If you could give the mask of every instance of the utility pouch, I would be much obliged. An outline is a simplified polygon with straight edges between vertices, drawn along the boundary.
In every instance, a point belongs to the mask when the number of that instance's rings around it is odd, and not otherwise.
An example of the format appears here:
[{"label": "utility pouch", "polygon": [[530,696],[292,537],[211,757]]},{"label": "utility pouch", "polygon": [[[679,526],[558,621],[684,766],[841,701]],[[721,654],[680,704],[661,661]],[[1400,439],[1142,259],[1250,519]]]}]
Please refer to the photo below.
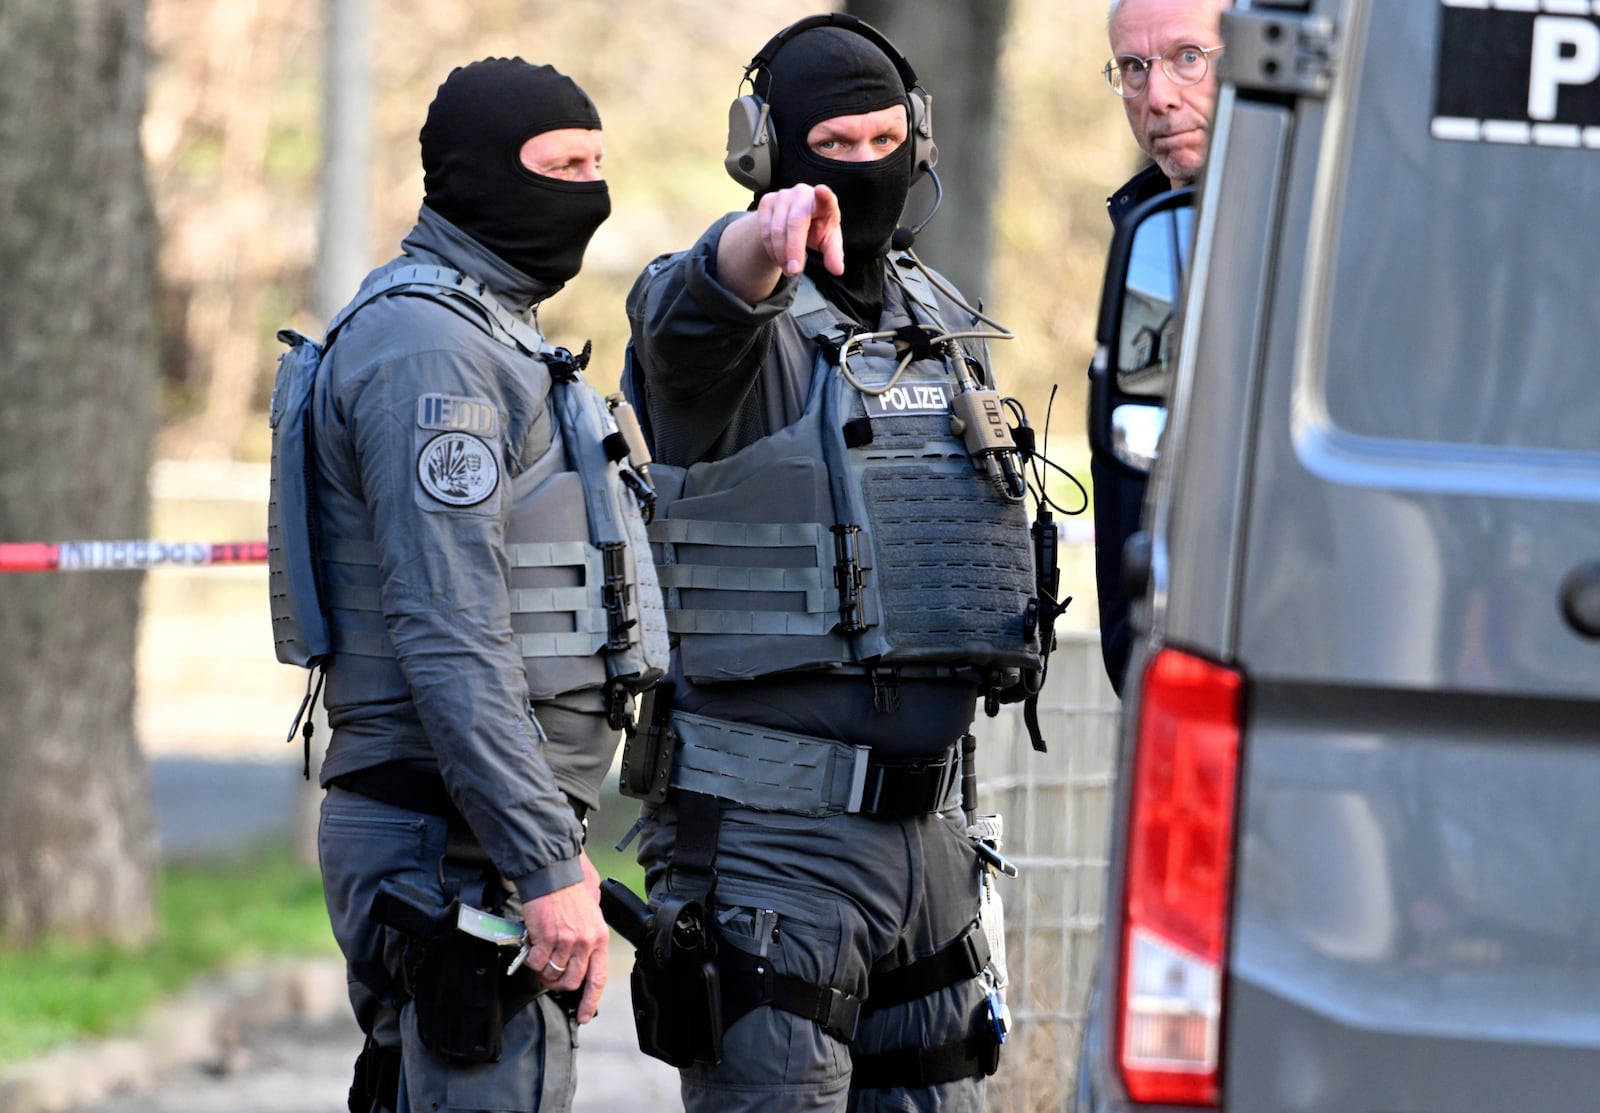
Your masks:
[{"label": "utility pouch", "polygon": [[413,987],[415,1013],[419,1037],[426,1048],[443,1061],[459,1066],[495,1062],[501,1058],[504,1015],[501,983],[506,963],[502,949],[494,943],[451,929],[424,944]]},{"label": "utility pouch", "polygon": [[383,1047],[369,1034],[355,1063],[353,1080],[347,1096],[347,1107],[350,1113],[371,1113],[372,1109],[392,1110],[398,1107],[398,1086],[402,1065],[402,1055],[399,1047]]},{"label": "utility pouch", "polygon": [[673,759],[678,739],[668,723],[673,701],[673,686],[668,683],[659,683],[639,696],[638,713],[624,743],[619,773],[619,787],[621,794],[654,804],[664,803],[668,792]]}]

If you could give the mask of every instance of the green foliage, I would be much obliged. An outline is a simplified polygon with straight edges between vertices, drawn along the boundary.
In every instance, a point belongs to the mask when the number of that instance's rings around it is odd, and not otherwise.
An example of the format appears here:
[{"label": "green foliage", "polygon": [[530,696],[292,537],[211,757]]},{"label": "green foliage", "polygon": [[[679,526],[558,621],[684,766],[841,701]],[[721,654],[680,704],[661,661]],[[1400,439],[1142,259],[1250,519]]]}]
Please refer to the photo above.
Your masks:
[{"label": "green foliage", "polygon": [[[127,1032],[146,1008],[206,974],[278,956],[336,955],[317,869],[301,863],[284,844],[273,844],[234,858],[168,864],[162,869],[158,936],[153,943],[128,951],[108,944],[74,945],[52,943],[0,953],[0,1069],[59,1045]],[[642,893],[643,875],[630,850],[619,853],[613,848],[636,816],[633,802],[611,794],[592,825],[589,853],[601,877],[616,877]]]},{"label": "green foliage", "polygon": [[624,851],[616,851],[615,846],[630,830],[639,814],[638,802],[620,795],[614,773],[601,792],[601,808],[590,815],[586,852],[600,877],[621,879],[642,896],[644,890],[643,871],[635,859],[636,842],[631,843]]},{"label": "green foliage", "polygon": [[285,845],[271,845],[238,858],[164,867],[161,878],[160,921],[156,941],[129,951],[106,944],[80,945],[50,944],[0,954],[0,1067],[61,1044],[125,1031],[147,1006],[205,974],[230,966],[268,957],[336,954],[316,869],[300,863]]}]

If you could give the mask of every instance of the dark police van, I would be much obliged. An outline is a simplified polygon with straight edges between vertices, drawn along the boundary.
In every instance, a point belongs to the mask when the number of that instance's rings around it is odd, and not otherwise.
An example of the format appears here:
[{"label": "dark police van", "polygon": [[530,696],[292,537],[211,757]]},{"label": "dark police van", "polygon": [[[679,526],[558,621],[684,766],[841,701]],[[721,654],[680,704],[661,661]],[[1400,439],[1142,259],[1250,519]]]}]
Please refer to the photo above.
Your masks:
[{"label": "dark police van", "polygon": [[1124,553],[1139,629],[1125,694],[1104,941],[1077,1080],[1080,1111],[1216,1108],[1233,1113],[1523,1113],[1600,1108],[1600,5],[1589,0],[1308,0],[1242,4],[1223,17],[1224,66],[1208,169],[1198,188],[1155,199],[1114,244],[1090,407],[1093,450],[1123,467],[1153,466],[1143,531]]}]

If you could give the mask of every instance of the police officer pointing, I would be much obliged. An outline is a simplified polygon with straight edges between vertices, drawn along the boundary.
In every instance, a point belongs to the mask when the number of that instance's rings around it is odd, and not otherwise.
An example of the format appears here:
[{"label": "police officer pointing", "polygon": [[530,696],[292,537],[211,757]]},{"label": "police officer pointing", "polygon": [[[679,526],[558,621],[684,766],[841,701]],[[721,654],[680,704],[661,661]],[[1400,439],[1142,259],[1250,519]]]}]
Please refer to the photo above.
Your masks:
[{"label": "police officer pointing", "polygon": [[[426,197],[399,257],[373,272],[332,325],[312,396],[310,457],[315,477],[314,543],[332,641],[324,700],[333,734],[322,769],[321,865],[333,929],[348,962],[352,1006],[368,1038],[351,1095],[352,1110],[560,1110],[571,1104],[573,1025],[592,1019],[607,979],[606,938],[580,819],[596,802],[632,694],[660,674],[666,636],[625,458],[600,446],[613,431],[605,405],[578,377],[585,360],[543,343],[532,311],[577,274],[590,236],[609,213],[599,116],[584,90],[551,67],[497,57],[457,68],[439,88],[420,135]],[[657,639],[656,663],[641,639]]]},{"label": "police officer pointing", "polygon": [[[978,918],[983,861],[960,810],[961,749],[977,703],[1019,698],[1039,666],[1037,636],[1024,618],[1036,585],[1013,445],[982,438],[999,417],[984,338],[998,334],[950,285],[904,250],[911,237],[898,226],[913,184],[933,172],[930,104],[907,60],[874,28],[845,16],[824,14],[781,31],[751,62],[752,91],[731,106],[727,169],[756,196],[751,211],[718,219],[690,249],[655,260],[630,292],[630,393],[646,400],[660,503],[651,530],[675,643],[669,690],[658,688],[649,721],[625,746],[623,779],[648,797],[640,848],[665,946],[643,954],[635,997],[644,1049],[681,1066],[688,1110],[980,1109],[1004,1015]],[[677,966],[654,959],[675,948],[691,956]],[[653,793],[644,771],[671,769]]]}]

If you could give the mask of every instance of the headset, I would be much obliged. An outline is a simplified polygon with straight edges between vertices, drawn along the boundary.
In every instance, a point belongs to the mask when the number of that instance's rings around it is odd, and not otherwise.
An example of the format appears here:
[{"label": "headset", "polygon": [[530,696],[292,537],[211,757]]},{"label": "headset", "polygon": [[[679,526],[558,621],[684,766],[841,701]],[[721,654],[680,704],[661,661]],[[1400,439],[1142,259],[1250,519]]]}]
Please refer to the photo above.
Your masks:
[{"label": "headset", "polygon": [[[766,69],[787,41],[806,30],[822,26],[835,26],[858,34],[883,50],[895,67],[905,87],[909,105],[914,174],[913,184],[936,165],[938,154],[933,138],[931,119],[931,95],[921,87],[909,61],[881,32],[861,19],[845,13],[833,12],[806,17],[779,32],[755,55],[745,69],[740,85],[749,80],[754,90],[753,74]],[[768,190],[773,183],[777,156],[776,135],[769,118],[771,106],[753,92],[738,97],[730,107],[725,167],[733,180],[759,194]]]}]

